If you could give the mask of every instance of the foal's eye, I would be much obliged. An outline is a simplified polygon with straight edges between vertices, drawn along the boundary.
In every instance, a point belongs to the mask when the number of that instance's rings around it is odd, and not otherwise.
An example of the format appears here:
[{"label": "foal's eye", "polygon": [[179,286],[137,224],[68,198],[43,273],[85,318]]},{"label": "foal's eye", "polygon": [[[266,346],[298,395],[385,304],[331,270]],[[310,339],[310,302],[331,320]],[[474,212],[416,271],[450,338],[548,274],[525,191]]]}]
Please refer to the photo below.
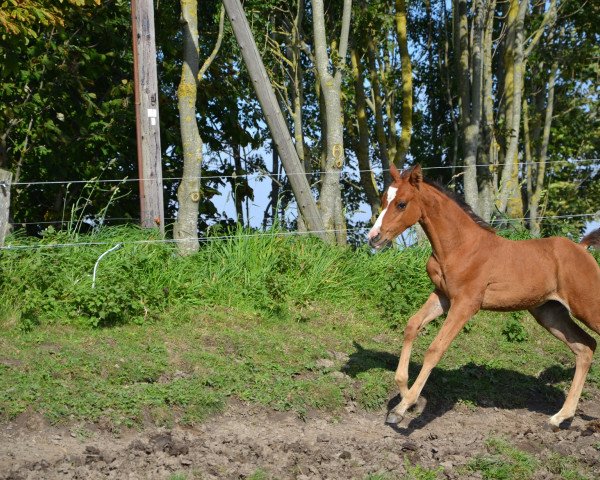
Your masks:
[{"label": "foal's eye", "polygon": [[397,207],[400,210],[404,210],[406,207],[407,206],[405,202],[398,202]]}]

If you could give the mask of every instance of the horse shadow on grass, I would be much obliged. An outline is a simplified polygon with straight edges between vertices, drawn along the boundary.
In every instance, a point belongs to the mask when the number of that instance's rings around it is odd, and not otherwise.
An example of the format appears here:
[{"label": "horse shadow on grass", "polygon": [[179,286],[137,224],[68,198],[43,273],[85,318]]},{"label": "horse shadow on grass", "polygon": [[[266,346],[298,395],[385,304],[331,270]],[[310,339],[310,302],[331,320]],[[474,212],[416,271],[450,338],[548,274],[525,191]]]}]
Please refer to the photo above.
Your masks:
[{"label": "horse shadow on grass", "polygon": [[[468,406],[491,407],[506,409],[525,409],[549,416],[557,412],[561,407],[565,399],[565,395],[561,389],[554,385],[559,382],[572,380],[575,368],[564,368],[557,365],[547,368],[538,376],[527,375],[512,369],[501,368],[470,362],[457,368],[435,367],[421,395],[427,399],[426,407],[416,418],[412,418],[406,427],[394,427],[398,432],[407,433],[422,428],[436,418],[453,409],[458,402]],[[398,356],[385,351],[366,349],[354,341],[355,352],[351,354],[341,371],[355,379],[360,373],[375,369],[383,369],[395,371],[398,363]],[[409,368],[409,378],[414,381],[422,365],[411,361]],[[401,396],[397,395],[388,402],[388,409],[394,408],[400,401]]]}]

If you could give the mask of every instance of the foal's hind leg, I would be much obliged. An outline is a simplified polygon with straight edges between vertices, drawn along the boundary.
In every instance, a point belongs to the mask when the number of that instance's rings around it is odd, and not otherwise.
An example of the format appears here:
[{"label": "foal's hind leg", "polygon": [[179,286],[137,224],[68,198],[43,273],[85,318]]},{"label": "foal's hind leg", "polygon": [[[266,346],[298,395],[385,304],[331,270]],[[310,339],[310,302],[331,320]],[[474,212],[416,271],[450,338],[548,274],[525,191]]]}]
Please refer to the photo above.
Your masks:
[{"label": "foal's hind leg", "polygon": [[395,380],[400,391],[401,396],[405,397],[408,391],[408,374],[409,362],[413,343],[421,329],[430,322],[441,315],[449,309],[449,302],[445,296],[439,292],[434,291],[423,305],[409,320],[405,329],[402,349],[399,362],[395,376]]},{"label": "foal's hind leg", "polygon": [[549,302],[530,311],[537,321],[556,337],[566,343],[576,356],[576,365],[575,374],[569,392],[561,410],[550,418],[549,423],[556,428],[564,421],[574,417],[583,386],[592,361],[592,357],[596,346],[596,341],[578,325],[572,320],[568,311],[564,306],[557,302]]}]

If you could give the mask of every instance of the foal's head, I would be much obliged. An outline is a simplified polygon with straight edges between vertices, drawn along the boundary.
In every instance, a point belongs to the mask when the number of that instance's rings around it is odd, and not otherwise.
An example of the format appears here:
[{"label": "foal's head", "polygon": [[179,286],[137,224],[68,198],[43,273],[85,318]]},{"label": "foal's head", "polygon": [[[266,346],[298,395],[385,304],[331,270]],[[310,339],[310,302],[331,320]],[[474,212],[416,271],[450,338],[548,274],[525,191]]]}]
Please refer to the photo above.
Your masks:
[{"label": "foal's head", "polygon": [[423,180],[421,168],[418,164],[402,173],[392,164],[390,170],[393,181],[384,194],[382,200],[383,209],[368,235],[369,246],[378,249],[388,244],[409,227],[418,222],[422,215],[419,193]]}]

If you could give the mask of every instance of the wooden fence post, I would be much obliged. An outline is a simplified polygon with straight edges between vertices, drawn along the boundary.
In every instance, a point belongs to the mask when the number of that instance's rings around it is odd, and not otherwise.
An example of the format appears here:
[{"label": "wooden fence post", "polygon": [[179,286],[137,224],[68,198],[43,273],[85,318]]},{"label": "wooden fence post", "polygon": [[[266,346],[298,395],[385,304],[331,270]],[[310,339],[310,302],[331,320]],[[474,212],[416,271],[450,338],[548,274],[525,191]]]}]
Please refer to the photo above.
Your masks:
[{"label": "wooden fence post", "polygon": [[12,173],[6,170],[0,169],[0,246],[4,245],[5,237],[9,230],[9,223],[10,195],[10,189],[12,178]]}]

